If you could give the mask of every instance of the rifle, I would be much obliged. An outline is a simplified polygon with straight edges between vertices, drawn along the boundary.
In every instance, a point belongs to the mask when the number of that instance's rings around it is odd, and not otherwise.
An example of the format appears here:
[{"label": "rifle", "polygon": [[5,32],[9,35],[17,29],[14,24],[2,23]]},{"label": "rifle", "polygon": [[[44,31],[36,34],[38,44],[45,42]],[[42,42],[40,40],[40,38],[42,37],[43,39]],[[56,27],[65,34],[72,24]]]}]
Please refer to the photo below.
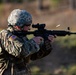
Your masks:
[{"label": "rifle", "polygon": [[21,31],[15,31],[12,33],[18,36],[24,36],[32,34],[35,36],[40,36],[46,39],[47,39],[48,34],[49,35],[51,35],[56,36],[54,35],[59,36],[64,36],[74,34],[76,34],[76,32],[72,32],[63,30],[49,30],[45,29],[46,24],[45,26],[45,24],[41,24],[37,23],[39,24],[34,24],[33,23],[32,28],[37,28],[37,30],[33,31],[27,31],[29,32]]}]

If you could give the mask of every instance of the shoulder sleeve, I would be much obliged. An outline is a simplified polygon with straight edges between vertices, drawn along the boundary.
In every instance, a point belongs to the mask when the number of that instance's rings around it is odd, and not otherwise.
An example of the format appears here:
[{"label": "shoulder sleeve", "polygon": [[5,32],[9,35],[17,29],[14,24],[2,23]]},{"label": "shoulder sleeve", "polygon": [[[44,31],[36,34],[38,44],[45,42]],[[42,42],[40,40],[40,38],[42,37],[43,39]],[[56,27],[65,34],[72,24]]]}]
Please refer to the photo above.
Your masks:
[{"label": "shoulder sleeve", "polygon": [[23,44],[20,39],[16,36],[10,33],[6,30],[2,30],[1,33],[1,43],[5,50],[10,54],[16,57],[17,56],[19,56],[21,52],[21,48]]}]

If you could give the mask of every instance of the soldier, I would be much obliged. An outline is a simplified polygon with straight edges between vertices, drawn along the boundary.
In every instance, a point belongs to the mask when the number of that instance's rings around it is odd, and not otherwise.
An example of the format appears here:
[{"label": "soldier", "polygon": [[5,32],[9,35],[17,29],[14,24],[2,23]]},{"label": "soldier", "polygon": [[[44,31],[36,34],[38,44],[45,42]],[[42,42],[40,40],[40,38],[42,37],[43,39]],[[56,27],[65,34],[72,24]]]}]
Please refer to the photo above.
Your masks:
[{"label": "soldier", "polygon": [[30,13],[25,10],[16,9],[12,11],[8,18],[8,28],[1,31],[0,34],[0,75],[30,75],[30,70],[28,66],[29,60],[32,60],[33,61],[44,57],[50,53],[51,51],[51,43],[49,43],[53,41],[53,36],[49,35],[48,38],[48,40],[44,41],[45,40],[41,37],[40,36],[31,38],[30,40],[25,36],[26,37],[22,36],[18,36],[13,34],[12,32],[15,31],[26,31],[30,30],[30,27],[32,23],[32,17]]}]

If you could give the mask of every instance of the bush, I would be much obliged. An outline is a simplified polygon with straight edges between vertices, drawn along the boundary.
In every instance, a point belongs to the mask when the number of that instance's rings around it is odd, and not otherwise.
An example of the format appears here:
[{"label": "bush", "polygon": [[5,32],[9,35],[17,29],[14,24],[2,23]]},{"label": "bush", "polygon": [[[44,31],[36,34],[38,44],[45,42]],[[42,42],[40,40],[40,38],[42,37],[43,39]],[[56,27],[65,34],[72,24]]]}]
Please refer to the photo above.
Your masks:
[{"label": "bush", "polygon": [[76,64],[72,64],[74,65],[69,65],[68,68],[63,67],[65,68],[62,68],[62,69],[64,73],[64,75],[76,75]]},{"label": "bush", "polygon": [[60,37],[62,38],[58,37],[56,40],[57,43],[58,41],[58,44],[70,49],[76,47],[76,35],[70,35],[72,36]]},{"label": "bush", "polygon": [[62,0],[50,0],[53,6],[57,6]]}]

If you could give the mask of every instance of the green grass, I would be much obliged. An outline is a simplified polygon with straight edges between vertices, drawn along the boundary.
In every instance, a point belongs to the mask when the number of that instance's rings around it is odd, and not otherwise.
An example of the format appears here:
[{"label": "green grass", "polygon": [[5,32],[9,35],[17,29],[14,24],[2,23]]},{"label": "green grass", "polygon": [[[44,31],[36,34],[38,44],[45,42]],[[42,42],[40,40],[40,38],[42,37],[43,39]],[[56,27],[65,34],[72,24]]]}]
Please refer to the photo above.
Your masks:
[{"label": "green grass", "polygon": [[59,45],[63,45],[63,46],[68,48],[75,47],[76,47],[76,35],[72,35],[70,36],[60,37],[56,38],[56,43],[57,41]]},{"label": "green grass", "polygon": [[27,35],[28,39],[30,39],[34,37],[34,35]]},{"label": "green grass", "polygon": [[68,65],[68,68],[62,67],[63,74],[66,75],[76,75],[76,64],[70,64],[72,65]]}]

